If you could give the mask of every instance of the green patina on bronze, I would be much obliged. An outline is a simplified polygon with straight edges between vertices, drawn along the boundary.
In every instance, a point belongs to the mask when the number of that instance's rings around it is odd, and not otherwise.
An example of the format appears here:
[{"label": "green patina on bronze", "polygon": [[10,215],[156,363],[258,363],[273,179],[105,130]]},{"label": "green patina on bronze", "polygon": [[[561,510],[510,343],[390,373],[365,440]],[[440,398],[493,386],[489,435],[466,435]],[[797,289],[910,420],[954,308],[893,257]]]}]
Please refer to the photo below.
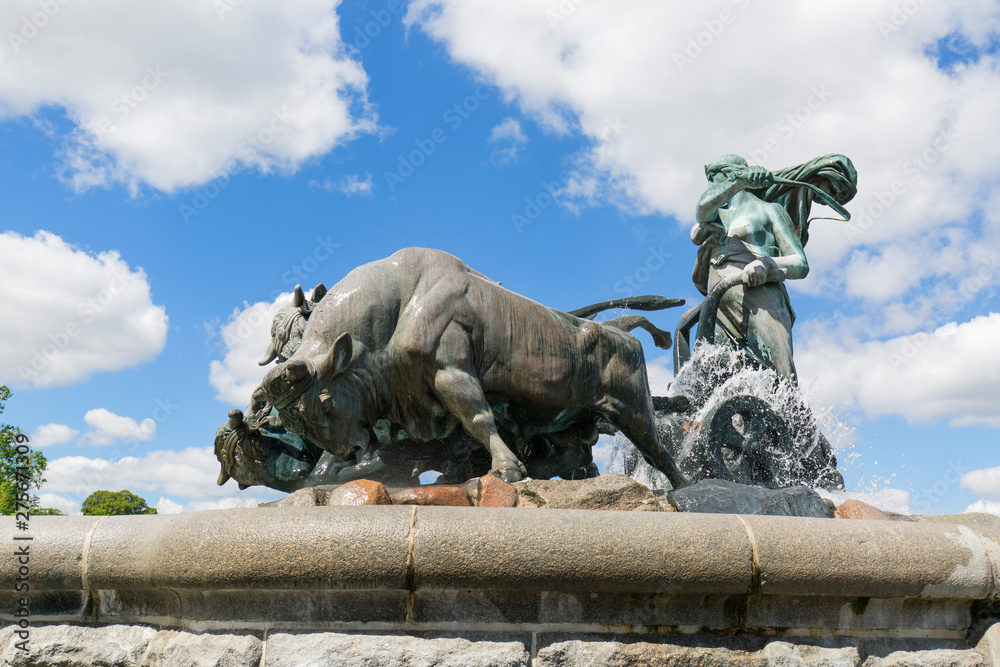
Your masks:
[{"label": "green patina on bronze", "polygon": [[810,270],[804,249],[809,237],[810,214],[813,203],[827,204],[847,220],[850,214],[842,207],[857,193],[857,173],[851,161],[843,155],[829,154],[794,167],[771,172],[759,166],[751,166],[740,156],[731,154],[718,157],[704,167],[709,183],[696,208],[696,223],[691,232],[691,240],[700,246],[692,278],[697,288],[708,297],[704,304],[684,314],[678,333],[678,348],[675,354],[675,371],[690,355],[687,331],[699,321],[698,338],[732,345],[748,352],[762,365],[790,378],[795,376],[791,330],[795,317],[783,280],[804,278]]},{"label": "green patina on bronze", "polygon": [[[639,314],[628,314],[598,324],[593,316],[610,308],[657,310],[683,304],[683,300],[650,295],[603,302],[567,313],[545,307],[509,291],[441,251],[412,248],[355,270],[328,292],[321,283],[308,299],[300,288],[273,320],[271,343],[260,365],[278,361],[254,394],[246,416],[235,410],[216,435],[216,454],[221,464],[220,485],[234,477],[242,486],[261,484],[283,490],[366,478],[412,484],[423,470],[446,471],[439,481],[458,482],[490,471],[506,479],[559,477],[576,479],[597,474],[590,451],[600,433],[624,432],[651,465],[667,475],[675,488],[706,476],[769,487],[806,482],[833,488],[843,485],[829,444],[817,431],[808,450],[795,453],[794,429],[755,396],[733,396],[709,411],[692,448],[682,428],[657,434],[652,412],[694,415],[702,408],[684,396],[650,397],[641,347],[627,332],[642,327],[660,348],[671,348],[672,337]],[[683,314],[675,336],[675,373],[691,358],[691,330],[698,324],[698,339],[739,348],[757,365],[795,379],[791,331],[795,317],[783,280],[804,278],[810,268],[805,254],[812,203],[826,204],[847,220],[845,205],[856,193],[857,174],[848,157],[829,155],[774,173],[727,154],[704,167],[709,183],[698,204],[691,239],[699,248],[692,280],[707,300]],[[690,451],[695,461],[682,472],[673,462],[680,450]]]},{"label": "green patina on bronze", "polygon": [[535,478],[581,478],[598,474],[590,451],[600,433],[620,429],[636,442],[652,465],[668,473],[677,487],[686,483],[657,437],[641,345],[626,332],[643,327],[664,350],[671,346],[670,335],[636,313],[597,323],[593,316],[612,307],[658,310],[684,304],[682,300],[651,295],[605,302],[567,313],[546,307],[507,290],[443,252],[413,247],[357,269],[327,292],[320,286],[309,301],[297,287],[293,303],[278,312],[272,325],[272,342],[261,363],[278,360],[254,395],[246,416],[233,416],[216,434],[216,453],[221,465],[220,485],[233,476],[241,485],[261,484],[284,490],[363,477],[411,482],[423,470],[444,470],[441,481],[458,482],[490,471],[512,481],[528,474]]}]

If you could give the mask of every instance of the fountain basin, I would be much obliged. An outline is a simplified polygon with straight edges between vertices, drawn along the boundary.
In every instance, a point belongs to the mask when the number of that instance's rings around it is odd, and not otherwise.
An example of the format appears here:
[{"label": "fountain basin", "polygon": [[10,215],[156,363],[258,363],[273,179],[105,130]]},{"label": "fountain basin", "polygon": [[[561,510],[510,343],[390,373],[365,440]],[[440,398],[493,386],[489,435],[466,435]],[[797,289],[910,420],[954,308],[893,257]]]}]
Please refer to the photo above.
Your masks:
[{"label": "fountain basin", "polygon": [[[642,637],[720,636],[758,644],[762,637],[785,641],[906,640],[951,646],[966,641],[972,627],[1000,597],[1000,526],[680,513],[403,506],[363,506],[217,510],[175,515],[107,517],[33,517],[30,533],[17,533],[12,517],[3,519],[10,535],[31,535],[30,547],[31,625],[77,626],[141,625],[199,633],[227,633],[265,638],[274,633],[381,633],[414,638],[443,633],[485,641],[522,641],[529,654],[555,638],[588,637],[616,643]],[[7,633],[15,622],[17,559],[6,558],[0,570],[0,617]]]}]

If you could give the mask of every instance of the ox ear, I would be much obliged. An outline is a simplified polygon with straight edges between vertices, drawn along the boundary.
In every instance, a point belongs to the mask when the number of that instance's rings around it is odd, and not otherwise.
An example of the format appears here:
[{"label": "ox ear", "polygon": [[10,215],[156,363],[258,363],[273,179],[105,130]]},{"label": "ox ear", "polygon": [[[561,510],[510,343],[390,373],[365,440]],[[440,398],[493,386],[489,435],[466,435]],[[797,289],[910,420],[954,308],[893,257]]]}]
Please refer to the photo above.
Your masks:
[{"label": "ox ear", "polygon": [[314,289],[311,296],[310,300],[315,303],[317,303],[327,294],[327,289],[323,283],[319,283]]},{"label": "ox ear", "polygon": [[345,332],[336,339],[332,347],[319,361],[317,365],[318,374],[325,378],[331,378],[345,371],[350,365],[353,359],[353,342],[350,334]]}]

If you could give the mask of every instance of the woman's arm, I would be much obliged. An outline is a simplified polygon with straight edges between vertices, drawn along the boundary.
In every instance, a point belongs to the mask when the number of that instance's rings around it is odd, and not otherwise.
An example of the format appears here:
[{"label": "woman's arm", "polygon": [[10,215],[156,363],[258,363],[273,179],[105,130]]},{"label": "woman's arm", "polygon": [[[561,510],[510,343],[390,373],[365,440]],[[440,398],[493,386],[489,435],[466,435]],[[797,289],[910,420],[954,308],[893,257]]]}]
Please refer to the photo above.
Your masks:
[{"label": "woman's arm", "polygon": [[771,172],[761,166],[754,166],[726,168],[714,175],[710,184],[700,199],[696,208],[696,221],[700,224],[706,224],[718,219],[718,210],[737,193],[745,189],[755,189],[765,187],[771,183],[773,179]]},{"label": "woman's arm", "polygon": [[[697,204],[696,211],[696,230],[699,225],[719,224],[719,208],[731,199],[733,195],[744,189],[745,185],[738,180],[730,180],[722,174],[718,174],[709,185]],[[694,231],[692,231],[692,240],[694,240]]]},{"label": "woman's arm", "polygon": [[772,204],[770,208],[775,244],[781,255],[775,258],[776,265],[783,270],[786,279],[798,279],[805,278],[809,271],[809,265],[802,245],[798,236],[795,232],[792,221],[785,208],[778,204]]}]

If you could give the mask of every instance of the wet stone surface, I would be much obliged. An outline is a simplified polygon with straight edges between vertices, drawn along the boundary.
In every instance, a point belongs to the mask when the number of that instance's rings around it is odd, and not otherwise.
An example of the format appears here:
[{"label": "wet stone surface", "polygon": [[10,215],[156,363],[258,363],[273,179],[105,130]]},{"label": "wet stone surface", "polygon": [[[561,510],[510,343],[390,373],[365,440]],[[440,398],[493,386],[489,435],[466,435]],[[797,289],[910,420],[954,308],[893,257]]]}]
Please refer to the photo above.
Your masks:
[{"label": "wet stone surface", "polygon": [[[583,480],[524,480],[511,485],[492,475],[474,478],[459,486],[433,485],[389,490],[380,482],[363,479],[340,485],[325,485],[305,488],[260,507],[300,507],[350,505],[371,505],[470,506],[533,509],[539,508],[740,514],[824,518],[869,519],[916,521],[937,521],[939,517],[894,516],[863,502],[850,499],[838,506],[804,486],[773,490],[710,479],[676,491],[652,490],[640,482],[620,474],[606,473],[597,477]],[[972,525],[996,526],[996,517],[969,514],[946,517],[951,521],[962,524],[965,519]]]},{"label": "wet stone surface", "polygon": [[704,480],[691,486],[667,493],[671,503],[684,512],[779,516],[791,516],[821,518],[830,518],[829,508],[818,494],[805,486],[800,486],[774,490],[738,484],[722,480]]},{"label": "wet stone surface", "polygon": [[606,473],[597,477],[583,480],[525,480],[511,485],[492,475],[475,478],[460,486],[430,485],[405,489],[395,489],[391,495],[381,483],[369,480],[358,480],[339,486],[320,486],[301,489],[275,502],[267,503],[261,507],[298,507],[346,505],[377,505],[382,504],[436,506],[471,506],[533,509],[538,508],[641,511],[676,511],[666,498],[658,496],[646,486],[625,476],[612,473]]}]

